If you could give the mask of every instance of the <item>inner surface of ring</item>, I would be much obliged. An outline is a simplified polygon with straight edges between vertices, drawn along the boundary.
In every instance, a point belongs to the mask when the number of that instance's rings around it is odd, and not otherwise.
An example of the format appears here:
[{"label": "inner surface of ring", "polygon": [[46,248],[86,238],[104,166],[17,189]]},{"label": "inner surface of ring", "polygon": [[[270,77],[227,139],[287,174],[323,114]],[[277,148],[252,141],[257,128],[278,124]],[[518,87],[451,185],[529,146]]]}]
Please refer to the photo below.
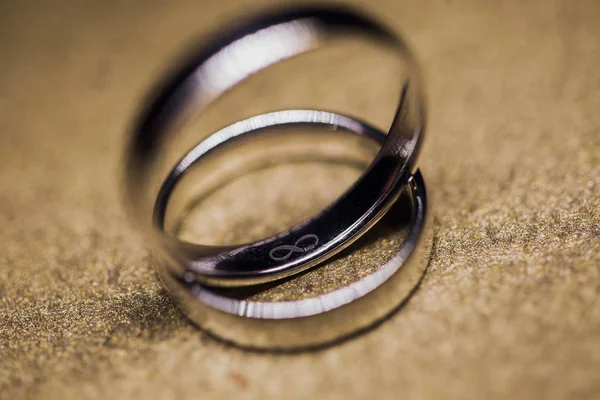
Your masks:
[{"label": "inner surface of ring", "polygon": [[[216,246],[226,244],[251,242],[275,235],[301,221],[308,219],[327,206],[357,180],[381,145],[372,139],[353,134],[343,129],[332,131],[330,126],[308,126],[299,128],[285,127],[275,131],[263,131],[251,137],[240,137],[194,165],[176,187],[169,202],[167,230],[178,238],[187,242]],[[405,238],[411,207],[409,199],[403,198],[373,229],[342,253],[320,264],[317,268],[276,283],[219,291],[227,296],[250,301],[294,301],[318,296],[341,288],[372,274],[392,258]],[[284,257],[290,250],[281,250]]]},{"label": "inner surface of ring", "polygon": [[[353,211],[339,206],[338,201],[315,216],[285,232],[270,238],[247,245],[237,246],[223,246],[217,256],[201,253],[208,246],[198,247],[192,244],[182,260],[192,267],[187,270],[195,273],[198,269],[233,272],[235,277],[250,278],[246,282],[253,284],[272,280],[273,270],[279,269],[290,259],[297,262],[299,258],[310,256],[314,253],[325,249],[341,236],[347,235],[347,227],[355,224]],[[368,125],[343,116],[327,112],[307,110],[288,110],[258,116],[236,123],[217,132],[194,148],[174,169],[162,187],[156,202],[154,216],[157,226],[164,229],[167,206],[174,190],[190,171],[190,167],[202,160],[215,154],[228,142],[238,140],[242,137],[255,137],[260,132],[292,126],[303,127],[330,126],[353,133],[358,137],[381,139],[381,133]],[[366,194],[376,198],[382,190],[376,186],[385,183],[389,177],[384,173],[382,177],[377,176],[378,169],[367,171],[372,178],[365,183],[364,176],[343,195],[347,203],[353,204],[348,197],[359,196],[354,203],[355,207],[365,207],[360,202],[362,193],[356,188],[362,184],[362,188],[372,192]],[[375,148],[362,145],[361,148],[369,148],[367,159],[374,153]],[[314,148],[322,151],[330,147],[321,145]],[[306,262],[303,269],[313,266]],[[296,147],[289,140],[292,149]],[[220,247],[210,247],[211,251]],[[347,245],[351,244],[351,240],[347,240]],[[183,246],[179,245],[180,253]],[[276,278],[286,277],[280,275]]]}]

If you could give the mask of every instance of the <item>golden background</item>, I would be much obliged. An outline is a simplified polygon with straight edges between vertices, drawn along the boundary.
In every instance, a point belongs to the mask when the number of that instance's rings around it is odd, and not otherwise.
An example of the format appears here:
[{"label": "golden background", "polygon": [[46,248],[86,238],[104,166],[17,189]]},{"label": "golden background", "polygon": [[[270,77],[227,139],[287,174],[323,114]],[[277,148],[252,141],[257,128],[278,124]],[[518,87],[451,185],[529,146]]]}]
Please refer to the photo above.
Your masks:
[{"label": "golden background", "polygon": [[294,355],[254,354],[218,343],[194,327],[173,307],[151,267],[153,261],[124,214],[118,183],[126,134],[141,97],[168,63],[190,40],[257,6],[274,2],[221,0],[137,1],[0,1],[0,396],[4,398],[260,398],[537,398],[552,399],[599,398],[600,386],[600,88],[600,2],[593,0],[498,1],[452,0],[398,1],[377,0],[362,4],[408,36],[423,67],[431,110],[428,142],[422,158],[426,182],[435,195],[435,237],[432,261],[420,289],[403,309],[374,331],[323,351]]}]

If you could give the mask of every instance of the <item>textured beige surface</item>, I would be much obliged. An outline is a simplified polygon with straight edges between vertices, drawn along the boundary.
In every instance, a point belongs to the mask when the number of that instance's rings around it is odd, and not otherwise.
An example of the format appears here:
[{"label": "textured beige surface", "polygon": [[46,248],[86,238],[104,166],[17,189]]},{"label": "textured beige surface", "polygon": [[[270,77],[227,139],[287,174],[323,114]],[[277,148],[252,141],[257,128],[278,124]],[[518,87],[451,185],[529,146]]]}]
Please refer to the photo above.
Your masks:
[{"label": "textured beige surface", "polygon": [[[462,398],[598,398],[600,394],[600,212],[600,4],[596,1],[372,1],[368,8],[400,28],[410,38],[424,66],[431,108],[430,139],[422,159],[428,185],[435,191],[436,233],[432,262],[421,288],[403,310],[371,333],[325,351],[291,356],[251,354],[217,343],[194,328],[172,307],[151,268],[149,256],[123,214],[116,184],[126,129],[142,92],[186,41],[242,11],[240,1],[26,1],[0,2],[0,332],[0,398],[232,398]],[[259,2],[243,2],[247,10]]]}]

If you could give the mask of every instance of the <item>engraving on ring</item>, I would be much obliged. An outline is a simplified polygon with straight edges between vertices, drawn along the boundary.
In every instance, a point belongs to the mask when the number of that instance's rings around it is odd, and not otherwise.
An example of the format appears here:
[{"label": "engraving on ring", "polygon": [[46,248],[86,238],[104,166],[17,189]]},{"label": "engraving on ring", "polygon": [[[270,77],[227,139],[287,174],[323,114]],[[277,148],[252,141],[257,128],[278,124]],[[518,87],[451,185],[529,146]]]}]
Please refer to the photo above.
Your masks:
[{"label": "engraving on ring", "polygon": [[[283,245],[273,248],[269,253],[269,255],[273,261],[284,261],[288,259],[295,253],[306,253],[316,248],[319,243],[319,240],[317,236],[313,234],[308,234],[301,237],[292,245]],[[310,241],[313,242],[306,245],[302,245]],[[276,253],[280,253],[279,257]],[[280,254],[286,252],[282,255]]]}]

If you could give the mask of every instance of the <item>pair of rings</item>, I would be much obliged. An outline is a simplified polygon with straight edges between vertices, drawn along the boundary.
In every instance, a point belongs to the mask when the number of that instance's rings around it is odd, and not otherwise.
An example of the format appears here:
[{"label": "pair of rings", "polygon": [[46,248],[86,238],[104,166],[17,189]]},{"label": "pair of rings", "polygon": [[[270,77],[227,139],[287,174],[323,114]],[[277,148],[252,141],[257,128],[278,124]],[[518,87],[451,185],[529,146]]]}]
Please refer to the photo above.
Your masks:
[{"label": "pair of rings", "polygon": [[[427,267],[431,245],[431,224],[425,185],[416,165],[425,130],[425,108],[417,67],[405,43],[388,28],[361,13],[350,9],[311,7],[264,14],[219,34],[198,49],[179,71],[160,86],[135,127],[127,155],[126,174],[127,195],[131,213],[160,262],[157,270],[167,290],[188,316],[202,328],[226,341],[249,348],[292,349],[325,345],[372,326],[390,314],[416,287]],[[360,179],[336,201],[317,215],[275,236],[252,243],[233,246],[205,246],[183,241],[168,230],[181,204],[177,190],[190,175],[192,169],[201,173],[203,162],[231,143],[291,126],[315,129],[325,127],[374,145],[378,150]],[[206,109],[217,98],[250,76],[271,65],[317,49],[326,48],[348,38],[365,39],[391,52],[401,60],[407,77],[399,91],[397,111],[387,134],[358,119],[331,112],[299,109],[279,111],[259,115],[237,122],[205,138],[165,173],[161,169],[165,148],[174,141],[183,124]],[[234,288],[278,281],[316,266],[348,247],[376,224],[396,202],[403,191],[408,194],[412,213],[407,237],[394,256],[375,272],[349,285],[316,297],[294,301],[268,302],[241,300],[223,293],[219,288]]]}]

